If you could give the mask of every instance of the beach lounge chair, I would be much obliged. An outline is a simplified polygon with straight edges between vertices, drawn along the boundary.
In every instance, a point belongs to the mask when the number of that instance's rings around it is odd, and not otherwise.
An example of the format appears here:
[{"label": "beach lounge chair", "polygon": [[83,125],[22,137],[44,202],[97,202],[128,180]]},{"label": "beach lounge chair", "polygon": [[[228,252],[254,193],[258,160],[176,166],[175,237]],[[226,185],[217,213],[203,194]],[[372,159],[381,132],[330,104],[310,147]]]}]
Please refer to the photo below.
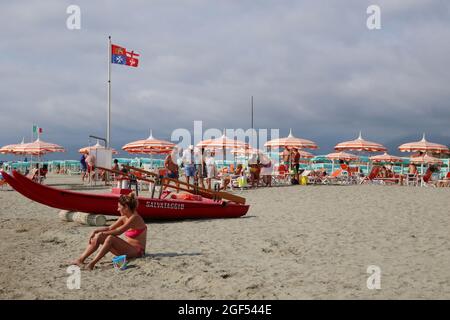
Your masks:
[{"label": "beach lounge chair", "polygon": [[450,185],[450,172],[448,172],[444,178],[439,180],[438,179],[437,186],[440,187],[449,187]]},{"label": "beach lounge chair", "polygon": [[374,180],[377,176],[380,170],[380,167],[378,166],[374,166],[368,176],[364,177],[360,180],[360,184],[371,182],[375,181]]},{"label": "beach lounge chair", "polygon": [[331,173],[331,175],[325,177],[325,178],[323,181],[324,184],[340,184],[342,179],[342,173],[344,172],[342,168],[340,168]]},{"label": "beach lounge chair", "polygon": [[38,180],[38,172],[39,172],[37,168],[33,168],[35,169],[31,169],[29,173],[26,176],[27,178],[31,180],[36,181]]},{"label": "beach lounge chair", "polygon": [[274,176],[273,177],[273,182],[277,185],[282,185],[289,184],[290,182],[291,175],[289,171],[286,167],[286,166],[282,164],[277,167],[276,167]]},{"label": "beach lounge chair", "polygon": [[379,181],[383,184],[401,184],[402,178],[402,176],[400,175],[393,175],[392,177],[380,178],[375,178],[374,181]]},{"label": "beach lounge chair", "polygon": [[327,181],[326,176],[323,176],[321,171],[309,170],[304,170],[300,175],[300,184],[327,184]]},{"label": "beach lounge chair", "polygon": [[328,176],[323,174],[325,173],[324,172],[320,170],[316,171],[314,171],[310,173],[309,178],[309,182],[312,184],[327,184],[329,183]]},{"label": "beach lounge chair", "polygon": [[421,177],[421,186],[428,187],[436,187],[437,181],[432,181],[432,177],[433,173],[431,169],[427,169],[426,173]]},{"label": "beach lounge chair", "polygon": [[418,180],[419,182],[418,175],[416,174],[408,174],[406,175],[406,179],[405,181],[407,186],[411,186],[410,185],[414,186],[418,186]]},{"label": "beach lounge chair", "polygon": [[46,179],[46,175],[48,171],[47,169],[41,168],[40,169],[34,168],[26,175],[26,177],[36,182],[41,183]]},{"label": "beach lounge chair", "polygon": [[[139,172],[135,172],[134,175],[137,179],[136,180],[137,186],[139,191],[149,191],[150,189],[150,183],[146,181],[140,180],[143,178],[145,178],[144,174]],[[161,172],[161,169],[158,173],[160,177],[165,176],[164,172]]]}]

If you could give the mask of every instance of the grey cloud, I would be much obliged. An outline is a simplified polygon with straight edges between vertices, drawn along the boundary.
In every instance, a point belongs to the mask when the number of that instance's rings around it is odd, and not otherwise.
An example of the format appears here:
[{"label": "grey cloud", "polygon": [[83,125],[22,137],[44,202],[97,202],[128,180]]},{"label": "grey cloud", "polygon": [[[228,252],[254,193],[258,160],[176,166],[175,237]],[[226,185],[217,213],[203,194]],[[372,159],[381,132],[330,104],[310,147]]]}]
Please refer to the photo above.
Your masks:
[{"label": "grey cloud", "polygon": [[[113,42],[140,53],[140,67],[136,69],[113,65],[113,112],[112,131],[114,147],[119,148],[128,141],[147,137],[152,127],[158,137],[168,139],[173,129],[182,127],[192,129],[194,120],[203,120],[205,127],[250,127],[250,96],[255,96],[255,125],[261,128],[281,128],[281,134],[286,134],[291,126],[298,135],[321,143],[321,152],[328,152],[339,141],[355,138],[360,129],[368,139],[388,144],[401,139],[419,139],[421,132],[427,132],[430,139],[449,144],[448,121],[450,115],[448,86],[450,75],[447,70],[450,60],[449,28],[450,6],[447,1],[432,0],[378,1],[222,1],[130,1],[125,4],[118,1],[78,1],[82,11],[82,30],[70,31],[65,28],[66,8],[73,1],[25,1],[3,4],[0,16],[7,28],[0,29],[0,46],[6,57],[0,61],[1,130],[0,145],[9,144],[28,136],[34,122],[44,127],[45,139],[70,147],[71,151],[86,144],[89,134],[104,135],[106,124],[106,97],[107,35],[112,34]],[[375,2],[382,8],[382,30],[370,31],[366,28],[366,7]]]}]

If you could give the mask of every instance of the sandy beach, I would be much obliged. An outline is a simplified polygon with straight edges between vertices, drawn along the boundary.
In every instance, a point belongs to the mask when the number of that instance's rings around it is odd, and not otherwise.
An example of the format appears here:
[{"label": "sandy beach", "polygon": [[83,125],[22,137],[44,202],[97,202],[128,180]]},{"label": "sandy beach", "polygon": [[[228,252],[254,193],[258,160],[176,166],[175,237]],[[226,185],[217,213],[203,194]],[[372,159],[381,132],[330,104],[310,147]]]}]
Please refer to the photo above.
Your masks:
[{"label": "sandy beach", "polygon": [[[94,227],[60,221],[57,210],[31,201],[14,191],[0,190],[0,250],[2,258],[0,265],[0,299],[432,299],[450,299],[450,214],[450,188],[427,188],[365,185],[361,186],[297,186],[265,188],[236,192],[246,198],[251,207],[244,218],[231,219],[148,222],[147,256],[133,261],[125,271],[114,271],[109,253],[93,272],[82,271],[80,290],[68,290],[66,283],[68,276],[66,263],[81,253]],[[83,189],[78,177],[50,176],[45,183],[63,188]],[[366,284],[369,264],[381,267],[381,290],[369,290]],[[94,192],[107,192],[99,189]]]}]

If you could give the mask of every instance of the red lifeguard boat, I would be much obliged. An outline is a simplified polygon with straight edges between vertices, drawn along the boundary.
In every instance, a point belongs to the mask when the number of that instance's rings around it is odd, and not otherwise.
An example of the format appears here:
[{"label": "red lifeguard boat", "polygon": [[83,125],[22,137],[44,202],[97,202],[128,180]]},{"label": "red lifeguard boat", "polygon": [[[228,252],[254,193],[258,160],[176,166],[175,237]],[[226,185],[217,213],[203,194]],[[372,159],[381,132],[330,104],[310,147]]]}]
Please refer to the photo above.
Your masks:
[{"label": "red lifeguard boat", "polygon": [[[51,207],[64,210],[84,212],[94,214],[100,214],[118,216],[118,198],[121,193],[96,194],[70,191],[46,186],[35,182],[22,175],[14,170],[11,175],[5,172],[1,172],[6,182],[19,193],[32,200]],[[167,198],[155,198],[138,196],[139,204],[137,211],[143,218],[150,219],[190,219],[213,218],[233,218],[243,216],[248,212],[249,206],[244,203],[239,203],[231,201],[226,201],[222,199],[218,201],[199,196],[193,197],[189,200]]]}]

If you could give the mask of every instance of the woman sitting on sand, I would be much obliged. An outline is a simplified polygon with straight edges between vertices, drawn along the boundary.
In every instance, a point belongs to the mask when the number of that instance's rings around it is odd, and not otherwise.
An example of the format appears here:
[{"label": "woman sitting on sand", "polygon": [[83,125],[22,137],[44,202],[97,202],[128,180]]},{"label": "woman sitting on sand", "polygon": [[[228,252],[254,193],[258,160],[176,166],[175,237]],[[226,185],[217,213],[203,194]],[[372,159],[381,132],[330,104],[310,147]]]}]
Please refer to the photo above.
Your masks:
[{"label": "woman sitting on sand", "polygon": [[[80,266],[84,264],[86,259],[98,249],[102,245],[100,250],[95,257],[87,266],[88,269],[92,270],[97,262],[109,252],[117,256],[121,255],[125,255],[129,258],[136,258],[144,256],[147,236],[147,227],[141,216],[139,216],[136,210],[138,202],[134,193],[127,195],[120,195],[118,203],[118,210],[120,213],[120,217],[112,226],[101,228],[94,230],[89,239],[89,243],[86,249],[78,259],[71,263]],[[125,239],[118,238],[120,234],[125,234]]]}]

